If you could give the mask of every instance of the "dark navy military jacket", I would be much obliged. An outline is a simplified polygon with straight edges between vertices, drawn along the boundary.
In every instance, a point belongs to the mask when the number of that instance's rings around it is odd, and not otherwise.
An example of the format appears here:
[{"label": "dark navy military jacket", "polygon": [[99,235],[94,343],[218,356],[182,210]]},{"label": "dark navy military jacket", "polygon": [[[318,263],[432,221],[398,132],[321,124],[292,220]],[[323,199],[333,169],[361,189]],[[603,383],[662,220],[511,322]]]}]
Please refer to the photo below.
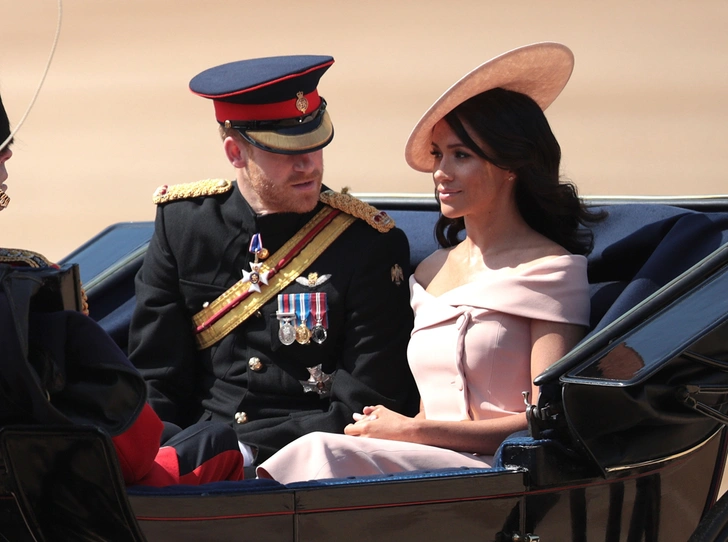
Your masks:
[{"label": "dark navy military jacket", "polygon": [[[321,204],[311,213],[256,216],[236,187],[223,194],[179,200],[158,205],[154,236],[136,281],[137,304],[130,330],[129,357],[147,381],[149,402],[162,419],[184,427],[201,420],[222,420],[234,425],[240,441],[258,448],[257,464],[299,436],[315,430],[339,433],[365,405],[380,404],[412,416],[418,409],[418,395],[406,361],[406,347],[413,324],[408,292],[409,247],[404,233],[396,228],[384,234],[358,219],[301,275],[331,276],[313,288],[295,281],[281,293],[326,293],[328,308],[328,337],[321,343],[283,345],[278,336],[277,295],[217,344],[201,351],[196,348],[191,317],[241,279],[253,259],[249,246],[252,234],[260,233],[263,246],[273,254],[320,209]],[[327,394],[306,391],[303,382],[310,378],[309,368],[321,364],[323,372],[333,377]],[[403,278],[394,271],[403,269]]]}]

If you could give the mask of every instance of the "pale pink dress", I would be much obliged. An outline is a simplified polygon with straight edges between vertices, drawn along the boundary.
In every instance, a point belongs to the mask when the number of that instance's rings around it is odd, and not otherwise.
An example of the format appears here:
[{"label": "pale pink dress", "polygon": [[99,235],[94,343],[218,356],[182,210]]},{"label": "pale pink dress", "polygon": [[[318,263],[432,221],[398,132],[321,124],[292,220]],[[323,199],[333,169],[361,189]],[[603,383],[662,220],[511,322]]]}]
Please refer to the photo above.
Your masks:
[{"label": "pale pink dress", "polygon": [[[411,301],[415,314],[415,323],[408,349],[409,363],[420,392],[426,417],[437,420],[475,420],[492,419],[526,411],[522,391],[531,391],[530,356],[530,323],[532,319],[586,325],[590,316],[585,256],[566,255],[543,260],[519,272],[508,269],[490,272],[485,280],[462,285],[435,298],[411,277]],[[459,452],[437,447],[404,442],[316,432],[304,436],[289,444],[257,468],[258,477],[275,479],[284,484],[303,480],[400,472],[411,470],[456,467],[489,467],[493,457]]]}]

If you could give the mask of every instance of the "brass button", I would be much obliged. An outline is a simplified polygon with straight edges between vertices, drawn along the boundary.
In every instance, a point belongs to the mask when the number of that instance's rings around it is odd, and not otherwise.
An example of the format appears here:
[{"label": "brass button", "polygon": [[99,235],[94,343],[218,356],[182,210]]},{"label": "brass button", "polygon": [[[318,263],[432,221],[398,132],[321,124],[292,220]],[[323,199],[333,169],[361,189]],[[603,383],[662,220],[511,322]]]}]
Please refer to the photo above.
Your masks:
[{"label": "brass button", "polygon": [[251,357],[249,360],[248,364],[251,370],[256,371],[260,371],[263,367],[263,365],[261,361],[258,357]]},{"label": "brass button", "polygon": [[235,419],[236,423],[240,424],[244,424],[248,421],[247,414],[244,412],[237,412],[235,415]]}]

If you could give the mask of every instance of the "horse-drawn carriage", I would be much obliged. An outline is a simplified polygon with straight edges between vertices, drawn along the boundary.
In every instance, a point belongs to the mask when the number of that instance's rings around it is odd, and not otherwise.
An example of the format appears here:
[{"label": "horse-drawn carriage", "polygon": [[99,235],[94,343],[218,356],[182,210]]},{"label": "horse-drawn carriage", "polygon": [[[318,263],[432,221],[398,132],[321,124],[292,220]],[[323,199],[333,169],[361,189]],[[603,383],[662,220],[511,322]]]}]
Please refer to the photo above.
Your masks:
[{"label": "horse-drawn carriage", "polygon": [[[726,459],[728,405],[728,198],[624,199],[589,199],[609,212],[609,218],[595,227],[595,248],[589,258],[592,309],[590,334],[571,352],[536,379],[542,391],[535,405],[528,402],[529,431],[510,436],[501,446],[492,469],[450,469],[282,484],[269,480],[223,482],[197,487],[124,487],[109,437],[97,428],[82,426],[7,426],[0,433],[0,541],[50,540],[300,541],[353,540],[640,541],[724,540],[728,535],[728,503],[717,502]],[[126,345],[129,316],[134,303],[133,276],[140,265],[153,227],[152,223],[125,223],[112,226],[66,257],[58,273],[71,275],[79,268],[92,315],[123,349]],[[391,214],[410,239],[413,265],[436,248],[432,232],[438,209],[432,197],[371,197],[364,198]],[[75,293],[51,282],[50,290],[74,299]],[[0,393],[12,394],[18,391],[0,385]]]}]

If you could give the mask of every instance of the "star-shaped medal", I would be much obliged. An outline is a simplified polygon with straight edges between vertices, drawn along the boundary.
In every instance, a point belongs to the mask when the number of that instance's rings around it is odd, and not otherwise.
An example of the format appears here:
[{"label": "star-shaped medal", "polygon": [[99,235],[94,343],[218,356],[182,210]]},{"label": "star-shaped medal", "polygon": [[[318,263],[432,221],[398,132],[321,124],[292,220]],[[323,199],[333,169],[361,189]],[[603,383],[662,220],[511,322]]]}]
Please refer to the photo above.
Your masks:
[{"label": "star-shaped medal", "polygon": [[242,270],[243,276],[243,282],[250,282],[249,291],[261,293],[260,284],[268,285],[268,278],[270,271],[265,271],[261,272],[262,263],[251,263],[251,271]]},{"label": "star-shaped medal", "polygon": [[307,369],[310,374],[309,380],[302,380],[298,381],[302,384],[304,392],[315,392],[323,397],[329,395],[333,381],[333,374],[326,374],[322,369],[322,364],[319,364],[314,367],[308,367]]}]

